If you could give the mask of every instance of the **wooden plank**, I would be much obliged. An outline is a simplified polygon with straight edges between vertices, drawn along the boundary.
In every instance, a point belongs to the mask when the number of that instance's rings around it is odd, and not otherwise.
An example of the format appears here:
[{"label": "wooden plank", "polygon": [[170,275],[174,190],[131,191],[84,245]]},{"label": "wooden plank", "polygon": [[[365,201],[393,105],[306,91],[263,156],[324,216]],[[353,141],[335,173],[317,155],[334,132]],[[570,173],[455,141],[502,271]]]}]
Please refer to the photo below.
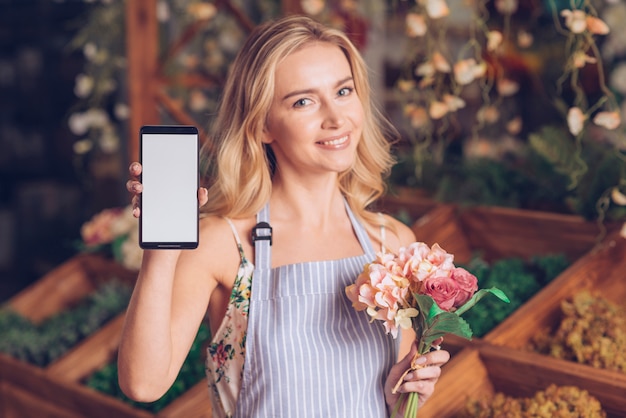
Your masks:
[{"label": "wooden plank", "polygon": [[3,405],[1,410],[3,418],[27,418],[31,417],[62,418],[84,418],[84,415],[78,415],[70,411],[65,410],[56,405],[55,400],[46,400],[33,396],[30,392],[14,386],[6,382],[2,384]]},{"label": "wooden plank", "polygon": [[158,111],[155,100],[155,91],[157,87],[155,78],[158,62],[158,24],[156,14],[156,0],[134,0],[126,2],[126,53],[128,65],[128,85],[129,105],[131,109],[129,124],[128,157],[130,161],[138,161],[139,155],[139,130],[142,125],[159,123]]},{"label": "wooden plank", "polygon": [[211,418],[212,414],[207,382],[203,380],[191,388],[158,413],[157,416],[171,418],[185,417],[204,418]]},{"label": "wooden plank", "polygon": [[88,254],[80,254],[68,260],[11,298],[7,304],[10,308],[33,321],[38,322],[73,305],[88,294],[96,289],[97,285],[115,278],[130,284],[135,282],[137,274],[112,261],[96,255]]}]

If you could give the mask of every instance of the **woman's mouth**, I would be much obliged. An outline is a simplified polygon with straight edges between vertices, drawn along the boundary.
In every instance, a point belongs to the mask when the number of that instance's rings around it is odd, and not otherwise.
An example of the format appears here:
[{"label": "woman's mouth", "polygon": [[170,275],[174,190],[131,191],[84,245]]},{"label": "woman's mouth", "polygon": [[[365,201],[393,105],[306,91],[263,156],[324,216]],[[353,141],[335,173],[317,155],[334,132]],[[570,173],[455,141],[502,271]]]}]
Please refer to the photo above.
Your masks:
[{"label": "woman's mouth", "polygon": [[335,139],[325,141],[321,141],[317,142],[319,144],[325,146],[333,147],[337,147],[342,145],[348,142],[349,138],[349,134]]}]

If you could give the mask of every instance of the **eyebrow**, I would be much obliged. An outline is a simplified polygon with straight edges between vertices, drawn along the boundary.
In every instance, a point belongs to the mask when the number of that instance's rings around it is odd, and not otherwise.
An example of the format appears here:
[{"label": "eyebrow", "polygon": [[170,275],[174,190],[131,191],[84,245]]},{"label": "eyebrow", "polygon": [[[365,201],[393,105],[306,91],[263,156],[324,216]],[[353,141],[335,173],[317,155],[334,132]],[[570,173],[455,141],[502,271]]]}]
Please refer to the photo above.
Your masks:
[{"label": "eyebrow", "polygon": [[[282,101],[286,100],[292,97],[304,94],[308,94],[312,93],[316,91],[316,89],[305,89],[303,90],[297,90],[289,93],[285,95],[282,99]],[[353,76],[349,76],[345,78],[338,81],[335,85],[335,87],[338,87],[344,84],[349,81],[353,80]]]}]

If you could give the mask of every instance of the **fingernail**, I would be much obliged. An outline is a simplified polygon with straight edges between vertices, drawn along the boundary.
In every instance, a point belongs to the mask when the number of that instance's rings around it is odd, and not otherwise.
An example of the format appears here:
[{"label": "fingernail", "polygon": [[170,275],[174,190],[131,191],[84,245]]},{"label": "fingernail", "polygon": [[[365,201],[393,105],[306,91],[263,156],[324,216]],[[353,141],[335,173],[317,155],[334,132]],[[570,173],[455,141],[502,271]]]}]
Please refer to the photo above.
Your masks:
[{"label": "fingernail", "polygon": [[425,364],[427,360],[426,357],[422,356],[420,356],[420,357],[416,359],[415,363],[418,364]]},{"label": "fingernail", "polygon": [[413,380],[415,377],[416,376],[412,373],[408,373],[405,377],[405,379],[403,380],[408,381]]}]

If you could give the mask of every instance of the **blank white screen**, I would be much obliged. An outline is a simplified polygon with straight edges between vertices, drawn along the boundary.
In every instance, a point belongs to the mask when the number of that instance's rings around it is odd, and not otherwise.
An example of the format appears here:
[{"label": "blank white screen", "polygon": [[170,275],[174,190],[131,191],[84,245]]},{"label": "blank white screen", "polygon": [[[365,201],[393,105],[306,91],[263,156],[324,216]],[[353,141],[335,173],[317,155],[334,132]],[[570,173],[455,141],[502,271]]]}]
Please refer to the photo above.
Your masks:
[{"label": "blank white screen", "polygon": [[198,175],[198,137],[194,134],[144,134],[142,140],[142,181],[143,185],[142,200],[142,242],[172,243],[197,242],[198,203],[197,199]]}]

